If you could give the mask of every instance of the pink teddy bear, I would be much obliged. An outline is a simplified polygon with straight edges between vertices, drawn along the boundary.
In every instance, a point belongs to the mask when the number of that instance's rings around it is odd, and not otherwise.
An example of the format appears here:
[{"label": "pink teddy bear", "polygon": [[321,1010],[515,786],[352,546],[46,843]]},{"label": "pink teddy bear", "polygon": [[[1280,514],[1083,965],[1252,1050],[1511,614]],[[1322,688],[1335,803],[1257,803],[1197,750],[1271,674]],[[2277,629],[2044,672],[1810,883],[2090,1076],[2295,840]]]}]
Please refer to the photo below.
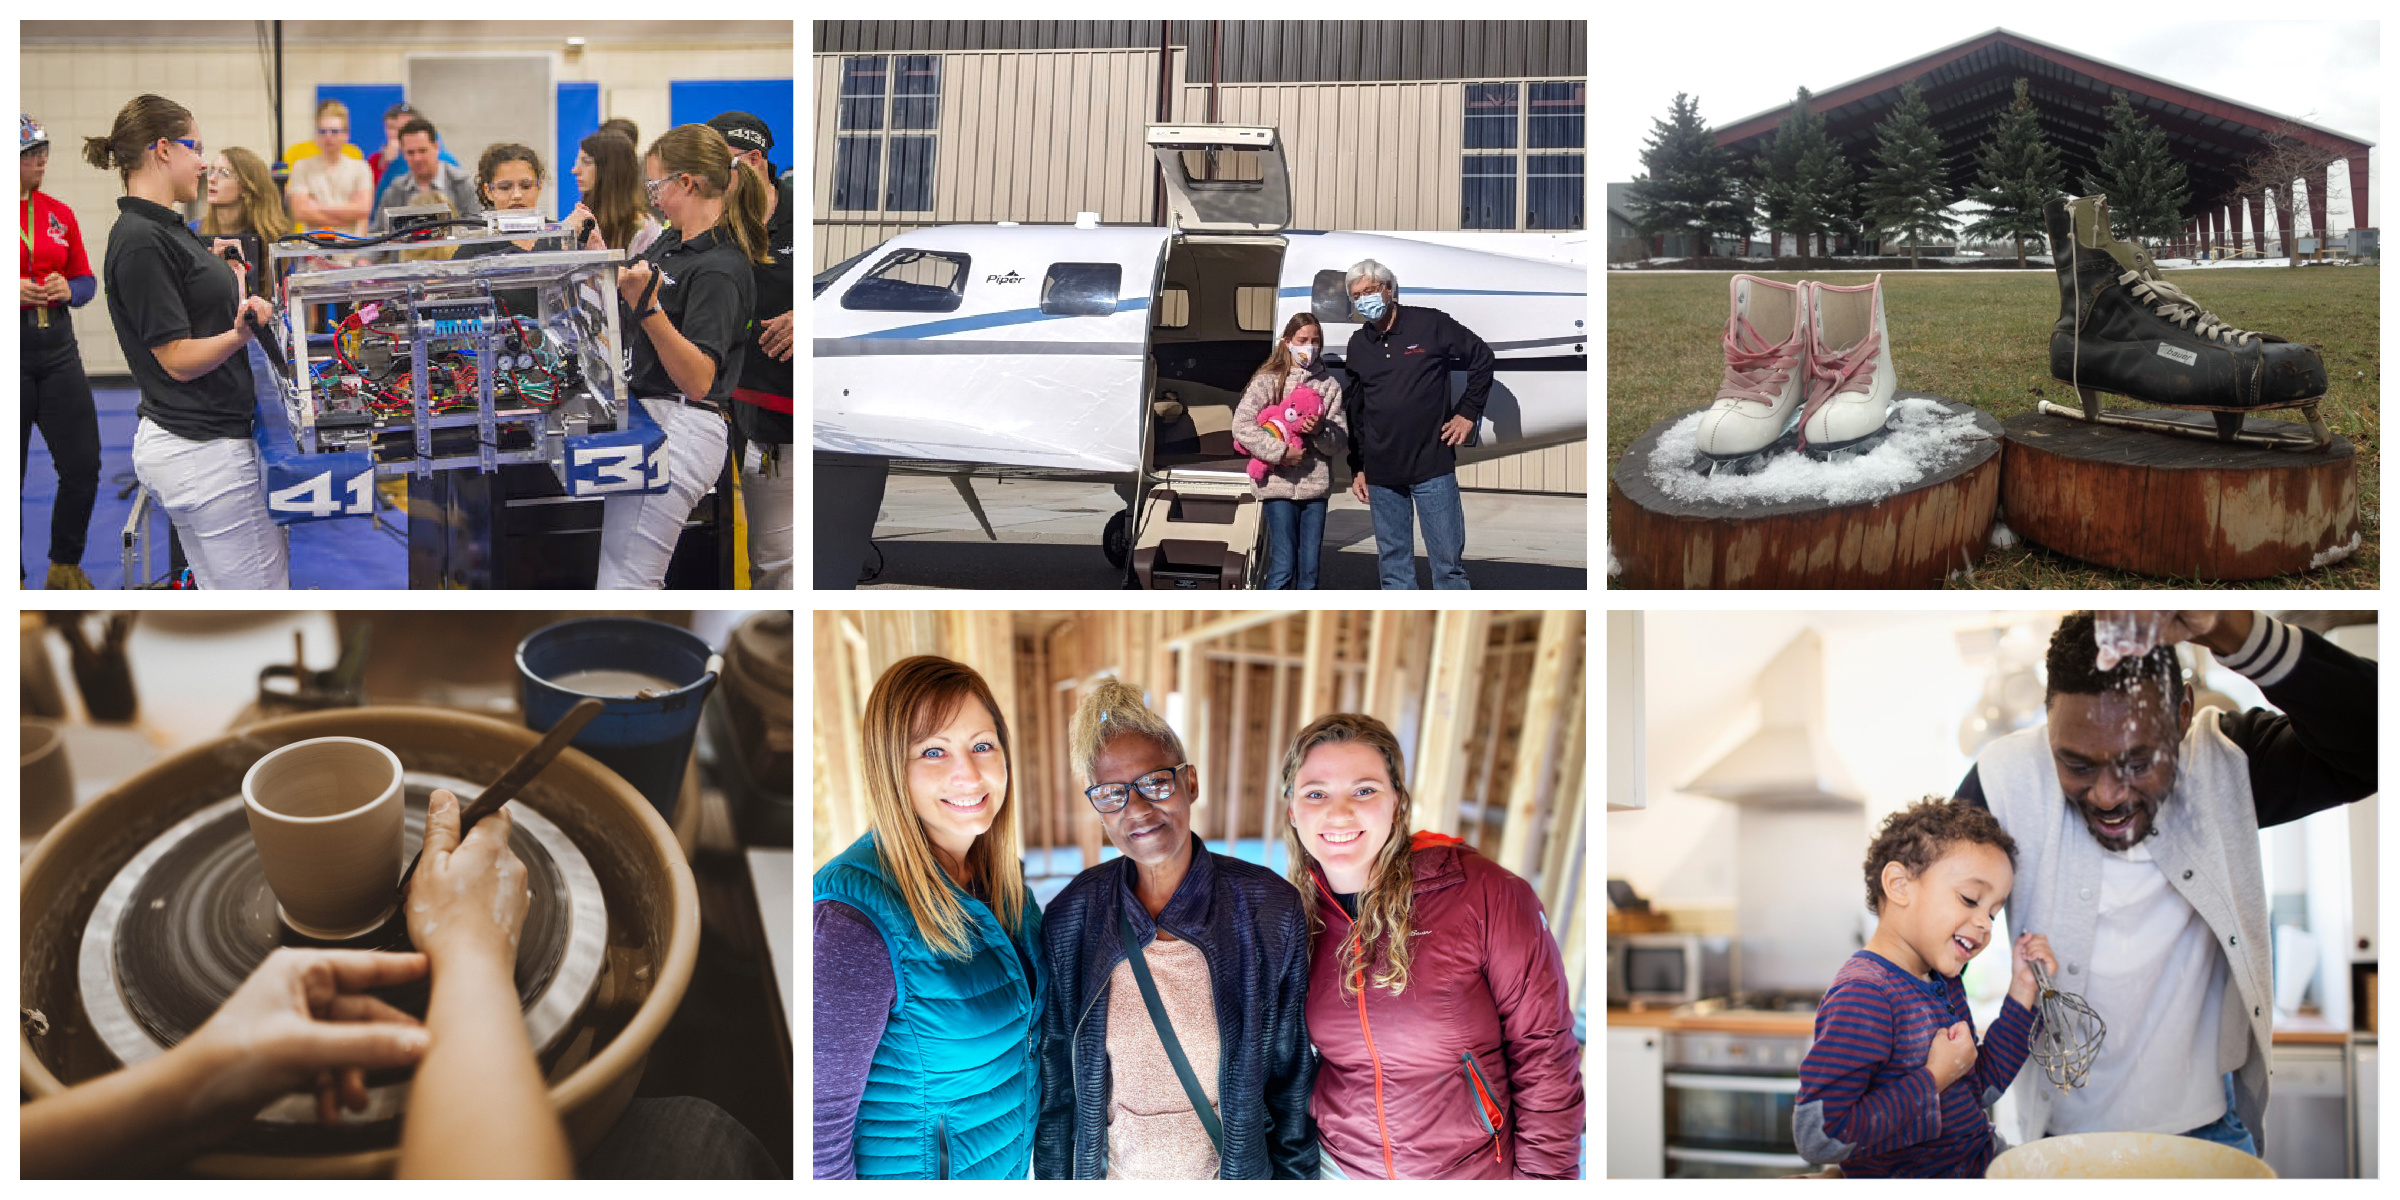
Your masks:
[{"label": "pink teddy bear", "polygon": [[[1303,383],[1294,389],[1279,403],[1262,412],[1259,419],[1260,427],[1286,444],[1286,452],[1280,466],[1298,463],[1306,449],[1304,437],[1297,429],[1303,419],[1322,418],[1325,405],[1322,397],[1311,385]],[[1263,483],[1272,467],[1267,461],[1253,456],[1246,467],[1253,484]]]}]

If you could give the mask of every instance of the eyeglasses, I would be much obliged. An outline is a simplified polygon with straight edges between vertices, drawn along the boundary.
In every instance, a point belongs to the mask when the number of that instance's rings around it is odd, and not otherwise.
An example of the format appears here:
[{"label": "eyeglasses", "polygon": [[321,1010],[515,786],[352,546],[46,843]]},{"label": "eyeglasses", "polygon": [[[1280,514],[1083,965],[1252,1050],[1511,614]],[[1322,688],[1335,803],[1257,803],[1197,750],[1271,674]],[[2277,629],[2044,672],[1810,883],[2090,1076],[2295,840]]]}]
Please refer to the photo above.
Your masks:
[{"label": "eyeglasses", "polygon": [[320,135],[331,136],[346,136],[348,131],[342,127],[319,127],[317,131]]},{"label": "eyeglasses", "polygon": [[196,155],[205,156],[202,144],[199,140],[187,138],[168,138],[161,141],[168,141],[181,145],[190,150]]},{"label": "eyeglasses", "polygon": [[645,181],[646,196],[649,203],[654,206],[657,204],[659,190],[671,180],[664,178]]},{"label": "eyeglasses", "polygon": [[486,190],[494,194],[532,194],[540,192],[541,184],[537,182],[506,181],[486,184]]},{"label": "eyeglasses", "polygon": [[1137,791],[1153,802],[1164,802],[1174,797],[1177,773],[1191,764],[1186,763],[1148,773],[1135,779],[1129,787],[1123,783],[1102,783],[1086,789],[1085,794],[1095,809],[1102,813],[1112,813],[1121,810],[1128,803],[1132,791]]},{"label": "eyeglasses", "polygon": [[206,177],[214,180],[230,179],[235,177],[235,173],[228,167],[212,166],[206,172]]}]

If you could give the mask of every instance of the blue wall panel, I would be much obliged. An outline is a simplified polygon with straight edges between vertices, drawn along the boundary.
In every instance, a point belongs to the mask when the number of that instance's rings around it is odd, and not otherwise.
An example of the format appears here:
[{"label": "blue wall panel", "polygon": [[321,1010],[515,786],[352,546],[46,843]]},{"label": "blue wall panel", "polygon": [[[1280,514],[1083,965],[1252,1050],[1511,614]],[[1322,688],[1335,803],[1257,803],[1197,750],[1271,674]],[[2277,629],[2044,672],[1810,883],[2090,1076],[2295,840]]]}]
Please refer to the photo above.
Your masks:
[{"label": "blue wall panel", "polygon": [[590,81],[570,81],[557,84],[556,109],[557,144],[552,164],[557,200],[553,217],[563,217],[579,202],[580,192],[573,176],[573,167],[582,139],[597,131],[601,119],[599,111],[600,94],[599,83]]},{"label": "blue wall panel", "polygon": [[776,147],[768,154],[778,173],[793,164],[793,131],[796,127],[792,78],[735,80],[682,80],[670,82],[670,120],[677,125],[703,122],[728,110],[744,110],[761,119],[772,132]]}]

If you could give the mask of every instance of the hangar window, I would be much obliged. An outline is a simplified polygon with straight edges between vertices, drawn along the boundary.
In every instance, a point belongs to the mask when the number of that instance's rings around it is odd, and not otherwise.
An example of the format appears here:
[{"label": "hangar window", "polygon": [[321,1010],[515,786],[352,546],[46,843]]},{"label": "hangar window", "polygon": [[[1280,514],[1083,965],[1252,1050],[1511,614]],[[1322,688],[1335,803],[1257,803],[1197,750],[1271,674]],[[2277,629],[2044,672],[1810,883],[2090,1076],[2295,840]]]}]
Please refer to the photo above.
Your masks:
[{"label": "hangar window", "polygon": [[1461,228],[1469,229],[1530,230],[1583,229],[1583,203],[1585,84],[1581,79],[1465,84],[1462,130]]},{"label": "hangar window", "polygon": [[940,115],[941,58],[935,55],[847,56],[843,60],[835,170],[834,209],[855,212],[927,212],[933,210],[937,140]]},{"label": "hangar window", "polygon": [[1463,157],[1461,229],[1490,229],[1513,230],[1517,228],[1515,191],[1518,159],[1515,155],[1470,154]]},{"label": "hangar window", "polygon": [[842,305],[845,309],[916,312],[952,312],[960,306],[971,260],[964,254],[906,248],[890,254],[843,294]]},{"label": "hangar window", "polygon": [[1355,322],[1359,320],[1352,307],[1346,286],[1346,272],[1336,269],[1325,269],[1317,272],[1313,278],[1311,293],[1311,311],[1322,324]]},{"label": "hangar window", "polygon": [[1584,159],[1582,155],[1530,155],[1527,161],[1527,198],[1526,227],[1530,230],[1579,230],[1584,228]]},{"label": "hangar window", "polygon": [[1277,288],[1269,285],[1236,287],[1236,309],[1237,327],[1246,332],[1261,332],[1273,330]]},{"label": "hangar window", "polygon": [[1122,275],[1122,265],[1113,263],[1058,263],[1050,267],[1043,280],[1039,311],[1051,315],[1108,315],[1116,312]]},{"label": "hangar window", "polygon": [[1189,290],[1181,285],[1169,285],[1161,289],[1153,320],[1153,328],[1186,328],[1190,325],[1189,300]]}]

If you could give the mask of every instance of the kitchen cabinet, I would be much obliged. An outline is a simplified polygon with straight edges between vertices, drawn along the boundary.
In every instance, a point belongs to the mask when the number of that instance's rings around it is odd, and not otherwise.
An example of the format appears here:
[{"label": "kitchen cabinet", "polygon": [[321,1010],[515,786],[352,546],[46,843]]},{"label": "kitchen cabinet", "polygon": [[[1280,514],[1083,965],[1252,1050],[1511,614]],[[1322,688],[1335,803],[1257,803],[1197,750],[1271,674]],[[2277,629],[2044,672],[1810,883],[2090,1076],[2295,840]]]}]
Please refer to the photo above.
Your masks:
[{"label": "kitchen cabinet", "polygon": [[1610,1027],[1607,1031],[1607,1176],[1619,1179],[1656,1179],[1664,1176],[1664,1030],[1645,1027]]},{"label": "kitchen cabinet", "polygon": [[2356,1148],[2357,1178],[2379,1178],[2378,1127],[2379,1112],[2377,1043],[2373,1040],[2361,1040],[2352,1046],[2352,1113],[2355,1121],[2354,1136]]},{"label": "kitchen cabinet", "polygon": [[2273,1052],[2274,1071],[2265,1123],[2265,1159],[2282,1178],[2344,1178],[2349,1177],[2346,1051],[2338,1045],[2278,1045]]}]

